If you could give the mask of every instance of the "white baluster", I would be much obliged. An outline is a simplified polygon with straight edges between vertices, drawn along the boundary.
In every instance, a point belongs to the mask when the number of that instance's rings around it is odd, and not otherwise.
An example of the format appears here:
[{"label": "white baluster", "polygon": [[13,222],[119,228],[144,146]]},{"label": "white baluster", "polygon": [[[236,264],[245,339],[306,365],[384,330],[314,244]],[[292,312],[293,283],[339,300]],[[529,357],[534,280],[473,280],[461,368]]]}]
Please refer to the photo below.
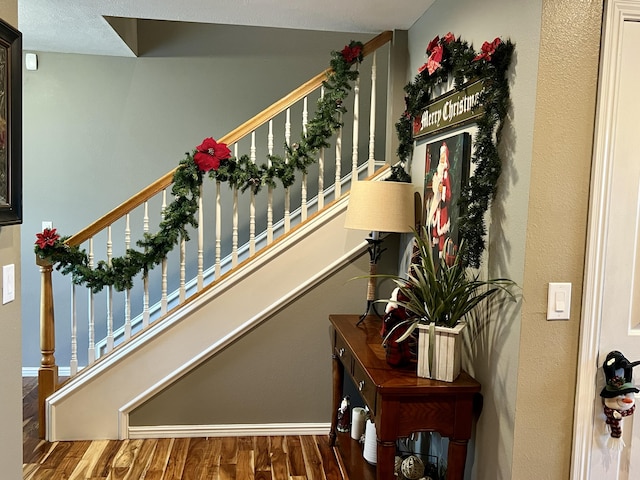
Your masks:
[{"label": "white baluster", "polygon": [[199,189],[198,210],[198,257],[197,280],[197,291],[201,290],[203,287],[203,283],[204,275],[203,277],[204,267],[204,234],[203,221],[204,223],[203,206],[202,194],[203,190],[201,184]]},{"label": "white baluster", "polygon": [[273,154],[274,142],[273,125],[273,121],[271,118],[268,123],[268,137],[267,139],[269,156]]},{"label": "white baluster", "polygon": [[[272,243],[273,239],[273,187],[268,185],[267,200],[267,244]],[[273,155],[274,142],[273,125],[273,120],[269,120],[268,125],[268,152],[269,156]],[[272,163],[270,156],[268,162],[268,166],[271,167]]]},{"label": "white baluster", "polygon": [[[142,328],[145,329],[149,325],[150,321],[150,303],[149,284],[148,271],[143,278],[143,317]],[[148,203],[146,200],[144,203],[143,230],[146,234],[149,230],[149,226]]]},{"label": "white baluster", "polygon": [[183,236],[180,241],[180,276],[179,295],[180,303],[184,302],[186,298],[186,242]]},{"label": "white baluster", "polygon": [[[302,175],[301,186],[301,221],[305,221],[307,218],[307,174],[305,171]],[[306,135],[307,130],[308,116],[308,100],[306,95],[303,100],[303,104],[302,125],[303,135]]]},{"label": "white baluster", "polygon": [[376,58],[377,52],[374,52],[372,57],[371,78],[371,92],[370,121],[369,144],[368,171],[368,176],[374,175],[375,167],[375,138],[376,116],[376,99],[377,73]]},{"label": "white baluster", "polygon": [[232,222],[232,266],[235,267],[238,265],[238,190],[235,186],[233,189]]},{"label": "white baluster", "polygon": [[[252,187],[251,189],[250,196],[250,219],[249,246],[249,253],[251,257],[255,254],[256,246],[255,242],[256,216],[256,201],[255,194]],[[252,131],[251,136],[250,160],[254,165],[256,162],[256,142],[255,131]]]},{"label": "white baluster", "polygon": [[[325,153],[325,149],[321,148],[319,152],[318,165],[318,194],[317,198],[318,210],[322,209],[324,206],[324,163],[325,159],[324,157]],[[321,87],[320,94],[321,99],[324,97],[325,93],[324,87]]]},{"label": "white baluster", "polygon": [[[96,360],[95,351],[95,323],[94,300],[94,295],[90,288],[88,290],[88,316],[89,320],[88,331],[88,365],[91,365]],[[88,254],[89,260],[89,268],[93,270],[94,263],[93,237],[89,241],[89,250]]]},{"label": "white baluster", "polygon": [[72,283],[71,288],[71,348],[70,371],[70,376],[76,375],[78,370],[77,341],[77,326],[76,293],[76,284]]},{"label": "white baluster", "polygon": [[358,151],[359,129],[359,94],[360,86],[359,88],[360,81],[359,76],[354,83],[354,95],[353,118],[352,154],[352,182],[358,180]]},{"label": "white baluster", "polygon": [[221,185],[220,181],[216,181],[216,192],[215,196],[216,200],[216,211],[215,218],[216,216],[215,235],[215,278],[218,279],[221,275],[221,231],[222,227],[221,216],[222,212],[221,203]]},{"label": "white baluster", "polygon": [[144,203],[143,230],[145,233],[149,231],[149,212],[148,203],[146,200]]},{"label": "white baluster", "polygon": [[149,282],[149,278],[147,273],[143,278],[143,305],[142,328],[143,330],[147,328],[150,322],[150,307]]},{"label": "white baluster", "polygon": [[[284,209],[284,233],[288,232],[290,229],[290,187],[285,188]],[[289,107],[286,111],[285,130],[285,139],[286,145],[290,146],[291,128],[291,119],[290,110]],[[284,161],[288,161],[288,156],[286,156]]]},{"label": "white baluster", "polygon": [[[163,315],[167,313],[168,309],[168,261],[166,256],[162,259],[161,268],[161,314]],[[167,190],[164,188],[162,196],[162,202],[161,213],[162,219],[164,219],[167,206]]]},{"label": "white baluster", "polygon": [[[131,337],[131,332],[132,328],[131,323],[131,291],[128,287],[123,294],[125,294],[124,307],[125,312],[124,337],[125,341]],[[127,213],[125,217],[125,251],[129,251],[131,244],[130,214]]]},{"label": "white baluster", "polygon": [[[107,302],[106,306],[107,326],[107,336],[106,351],[109,352],[113,349],[114,344],[113,327],[113,286],[109,285],[107,289]],[[112,259],[112,230],[111,225],[107,227],[107,245],[106,247],[107,263],[111,267]]]},{"label": "white baluster", "polygon": [[[341,171],[342,149],[342,127],[339,127],[336,133],[335,156],[335,177],[334,182],[335,194],[334,196],[337,200],[341,195]],[[340,114],[340,121],[342,121],[342,114]]]},{"label": "white baluster", "polygon": [[[238,264],[238,197],[238,190],[235,186],[233,189],[232,222],[232,267],[236,267]],[[238,144],[236,143],[234,147],[235,156],[238,157]]]}]

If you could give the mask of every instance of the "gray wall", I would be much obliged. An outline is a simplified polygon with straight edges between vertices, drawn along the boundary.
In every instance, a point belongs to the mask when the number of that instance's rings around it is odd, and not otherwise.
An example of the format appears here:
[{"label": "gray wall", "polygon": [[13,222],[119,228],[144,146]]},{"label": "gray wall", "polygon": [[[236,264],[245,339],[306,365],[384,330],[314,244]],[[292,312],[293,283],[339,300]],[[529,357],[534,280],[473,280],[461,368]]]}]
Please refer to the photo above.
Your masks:
[{"label": "gray wall", "polygon": [[[22,260],[24,264],[22,315],[24,328],[22,366],[38,367],[40,359],[38,334],[39,272],[34,262],[33,243],[43,220],[50,220],[62,235],[71,235],[176,166],[183,156],[208,136],[218,138],[327,67],[331,50],[338,50],[352,39],[365,41],[372,37],[353,34],[192,24],[181,25],[171,22],[141,21],[139,27],[141,58],[125,58],[62,54],[39,52],[38,71],[24,71],[24,233],[22,241]],[[60,365],[68,365],[69,323],[68,318],[56,318],[57,359]],[[83,365],[87,355],[81,349],[79,361]],[[54,289],[61,276],[54,271]]]}]

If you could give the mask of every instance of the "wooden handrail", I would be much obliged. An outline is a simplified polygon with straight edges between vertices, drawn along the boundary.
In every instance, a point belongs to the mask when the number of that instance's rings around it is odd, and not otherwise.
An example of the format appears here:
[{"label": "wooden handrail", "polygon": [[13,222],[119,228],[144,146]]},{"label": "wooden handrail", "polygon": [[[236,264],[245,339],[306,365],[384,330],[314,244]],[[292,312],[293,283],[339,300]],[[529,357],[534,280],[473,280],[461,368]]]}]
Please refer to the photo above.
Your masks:
[{"label": "wooden handrail", "polygon": [[[224,136],[218,139],[219,142],[230,145],[235,143],[254,130],[291,106],[322,85],[331,69],[327,68],[293,91]],[[123,203],[69,238],[66,243],[70,245],[79,245],[95,235],[155,195],[171,185],[176,167]],[[363,56],[367,56],[393,39],[393,32],[385,31],[366,43],[363,47]]]}]

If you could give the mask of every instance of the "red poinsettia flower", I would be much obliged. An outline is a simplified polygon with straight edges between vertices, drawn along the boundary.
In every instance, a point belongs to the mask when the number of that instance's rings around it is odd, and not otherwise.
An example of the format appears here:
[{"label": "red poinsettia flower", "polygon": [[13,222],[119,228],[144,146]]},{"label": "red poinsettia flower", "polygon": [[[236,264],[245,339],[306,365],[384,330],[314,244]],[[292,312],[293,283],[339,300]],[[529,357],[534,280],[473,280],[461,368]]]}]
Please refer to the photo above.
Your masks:
[{"label": "red poinsettia flower", "polygon": [[480,53],[474,57],[473,61],[478,61],[476,60],[484,59],[487,61],[491,61],[492,56],[495,52],[497,48],[501,43],[501,39],[498,37],[496,37],[493,42],[490,43],[485,41],[482,46]]},{"label": "red poinsettia flower", "polygon": [[349,64],[360,60],[362,53],[362,45],[358,43],[354,43],[345,46],[341,52],[342,55],[345,62]]},{"label": "red poinsettia flower", "polygon": [[202,144],[197,147],[197,151],[194,156],[194,160],[200,171],[205,172],[212,170],[217,170],[220,166],[221,161],[231,157],[231,152],[225,143],[217,143],[213,138],[209,137],[204,139]]},{"label": "red poinsettia flower", "polygon": [[452,32],[448,32],[443,38],[443,41],[448,44],[449,44],[453,41],[455,41],[455,37],[453,33]]},{"label": "red poinsettia flower", "polygon": [[417,117],[412,119],[412,126],[414,135],[419,133],[422,128],[421,119],[422,118]]},{"label": "red poinsettia flower", "polygon": [[431,76],[441,65],[440,62],[442,61],[443,53],[443,49],[442,45],[435,46],[430,55],[426,64],[426,68]]},{"label": "red poinsettia flower", "polygon": [[433,49],[439,44],[440,40],[439,36],[436,36],[428,45],[426,49],[426,53],[430,55]]},{"label": "red poinsettia flower", "polygon": [[37,239],[35,243],[39,248],[43,249],[48,246],[54,246],[56,242],[60,237],[56,232],[56,229],[51,229],[45,228],[42,233],[37,233],[36,235]]}]

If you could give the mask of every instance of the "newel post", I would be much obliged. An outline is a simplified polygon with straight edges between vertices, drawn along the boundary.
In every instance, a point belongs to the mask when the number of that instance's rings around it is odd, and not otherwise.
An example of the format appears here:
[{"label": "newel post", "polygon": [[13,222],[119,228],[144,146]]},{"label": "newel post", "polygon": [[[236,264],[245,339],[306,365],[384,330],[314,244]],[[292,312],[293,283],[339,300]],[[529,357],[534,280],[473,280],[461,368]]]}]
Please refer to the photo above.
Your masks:
[{"label": "newel post", "polygon": [[39,438],[45,438],[46,432],[45,403],[46,398],[55,392],[58,386],[58,367],[55,363],[55,330],[53,296],[52,277],[53,264],[49,261],[36,256],[36,264],[40,267],[41,277],[40,325],[40,332],[41,364],[38,373],[38,401],[39,423]]}]

